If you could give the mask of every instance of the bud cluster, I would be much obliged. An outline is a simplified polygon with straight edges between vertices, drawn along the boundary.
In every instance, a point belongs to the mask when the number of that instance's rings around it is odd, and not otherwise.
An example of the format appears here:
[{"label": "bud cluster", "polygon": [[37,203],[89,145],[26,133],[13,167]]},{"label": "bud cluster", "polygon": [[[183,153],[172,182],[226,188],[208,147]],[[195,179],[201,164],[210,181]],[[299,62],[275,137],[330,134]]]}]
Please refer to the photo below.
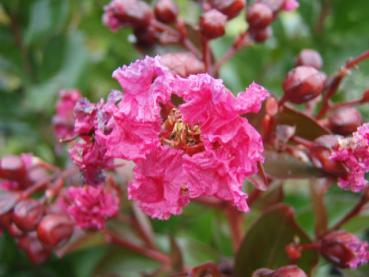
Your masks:
[{"label": "bud cluster", "polygon": [[0,183],[1,187],[0,194],[0,225],[2,229],[7,231],[16,241],[18,246],[25,251],[31,261],[35,263],[40,263],[47,259],[54,248],[59,247],[64,243],[70,239],[74,229],[74,223],[68,215],[52,207],[46,205],[46,197],[42,197],[37,199],[32,198],[32,194],[44,187],[50,187],[47,191],[50,195],[53,195],[52,191],[57,189],[53,184],[49,186],[48,181],[49,174],[43,167],[42,161],[28,154],[23,154],[20,156],[9,156],[3,157],[0,161]]}]

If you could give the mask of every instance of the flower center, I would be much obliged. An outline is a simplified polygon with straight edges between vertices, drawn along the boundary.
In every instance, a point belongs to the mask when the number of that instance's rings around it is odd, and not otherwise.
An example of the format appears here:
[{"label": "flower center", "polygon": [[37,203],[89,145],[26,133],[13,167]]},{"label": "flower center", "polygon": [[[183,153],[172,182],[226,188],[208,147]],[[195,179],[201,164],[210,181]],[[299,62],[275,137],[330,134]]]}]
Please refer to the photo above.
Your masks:
[{"label": "flower center", "polygon": [[183,121],[182,115],[177,108],[172,108],[169,112],[165,121],[163,122],[161,131],[160,136],[161,143],[176,148],[180,149],[184,151],[190,155],[200,152],[204,150],[204,146],[201,140],[200,134],[201,134],[200,126],[198,125],[191,126]]}]

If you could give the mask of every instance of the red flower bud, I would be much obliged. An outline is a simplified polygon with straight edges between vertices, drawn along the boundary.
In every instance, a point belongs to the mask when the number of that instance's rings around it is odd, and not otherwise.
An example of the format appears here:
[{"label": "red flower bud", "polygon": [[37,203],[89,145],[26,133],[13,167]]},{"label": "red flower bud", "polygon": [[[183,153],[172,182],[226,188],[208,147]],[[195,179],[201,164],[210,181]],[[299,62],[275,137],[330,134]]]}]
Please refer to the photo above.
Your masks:
[{"label": "red flower bud", "polygon": [[16,224],[12,223],[11,222],[7,229],[8,233],[13,237],[19,237],[23,235],[24,235],[23,231],[18,228]]},{"label": "red flower bud", "polygon": [[285,95],[285,99],[292,102],[296,104],[301,104],[306,102],[320,95],[323,91],[326,77],[325,74],[319,71],[312,67],[304,66],[298,66],[290,71],[287,75],[283,83],[283,88]]},{"label": "red flower bud", "polygon": [[328,119],[329,121],[329,126],[331,130],[335,133],[345,136],[350,135],[357,130],[357,129],[363,122],[361,115],[359,111],[353,107],[342,107],[333,111],[330,115]]},{"label": "red flower bud", "polygon": [[220,12],[214,9],[212,9],[208,11],[201,15],[200,20],[200,26],[201,34],[206,37],[206,38],[211,39],[217,38],[224,35],[225,31],[225,26],[227,21],[227,17]]},{"label": "red flower bud", "polygon": [[302,254],[301,252],[301,248],[300,246],[295,244],[296,243],[290,243],[292,244],[288,244],[285,248],[285,250],[289,258],[293,260],[296,260],[300,258]]},{"label": "red flower bud", "polygon": [[271,274],[270,277],[307,277],[306,273],[298,267],[295,265],[288,265],[290,266],[285,266],[278,269]]},{"label": "red flower bud", "polygon": [[11,219],[12,215],[12,212],[9,212],[0,216],[0,226],[2,229],[6,229],[9,228],[10,224],[12,223]]},{"label": "red flower bud", "polygon": [[8,156],[4,156],[0,161],[0,178],[19,181],[23,182],[26,178],[27,173],[25,164],[24,163],[21,158],[17,156],[10,155]]},{"label": "red flower bud", "polygon": [[352,234],[344,231],[334,231],[327,234],[321,241],[321,251],[322,255],[326,257],[330,261],[334,263],[338,266],[342,268],[355,268],[361,266],[369,261],[369,245],[366,241],[361,241],[359,238]]},{"label": "red flower bud", "polygon": [[134,31],[133,32],[137,40],[136,45],[144,47],[147,46],[151,46],[157,42],[158,38],[156,30],[150,26],[148,28],[138,29],[134,29]]},{"label": "red flower bud", "polygon": [[253,273],[251,277],[270,277],[273,272],[273,270],[265,268],[261,268],[259,269],[254,272]]},{"label": "red flower bud", "polygon": [[29,231],[34,230],[41,219],[43,215],[44,211],[44,207],[39,201],[32,199],[28,199],[26,200],[20,201],[14,208],[13,214],[12,215],[12,219],[15,224],[22,230],[25,231]]},{"label": "red flower bud", "polygon": [[160,0],[156,3],[154,11],[156,18],[160,21],[166,23],[173,23],[176,21],[178,13],[178,9],[175,3],[171,0]]},{"label": "red flower bud", "polygon": [[70,217],[65,214],[48,214],[43,218],[39,224],[37,229],[37,233],[38,237],[43,244],[47,246],[54,247],[60,246],[68,240],[71,236],[73,232],[74,225]]},{"label": "red flower bud", "polygon": [[19,198],[19,194],[15,193],[15,192],[0,190],[0,216],[4,215],[14,208],[13,207],[16,205],[16,204]]},{"label": "red flower bud", "polygon": [[251,30],[251,35],[255,42],[260,43],[265,42],[270,36],[271,38],[272,32],[272,28],[270,27],[268,27],[264,29],[257,29]]},{"label": "red flower bud", "polygon": [[37,237],[35,233],[29,233],[29,234],[22,237],[17,240],[17,244],[19,248],[23,249],[26,253],[29,259],[32,263],[39,264],[45,261],[50,255],[50,250],[46,249],[40,242]]},{"label": "red flower bud", "polygon": [[195,56],[192,53],[188,52],[179,52],[177,53],[172,53],[164,54],[161,59],[161,62],[165,65],[175,73],[183,77],[190,76],[188,75],[204,72],[204,64]]},{"label": "red flower bud", "polygon": [[210,0],[209,3],[212,8],[216,9],[224,14],[229,18],[227,19],[231,19],[235,17],[242,11],[245,6],[245,0]]},{"label": "red flower bud", "polygon": [[247,20],[249,24],[251,29],[263,29],[270,25],[273,20],[273,13],[271,9],[266,5],[261,3],[255,3],[248,9],[247,16]]},{"label": "red flower bud", "polygon": [[331,154],[332,153],[330,149],[324,146],[318,145],[313,147],[310,150],[311,157],[313,162],[315,166],[322,169],[326,172],[330,174],[338,177],[347,174],[347,171],[343,164],[330,158]]},{"label": "red flower bud", "polygon": [[362,98],[361,99],[361,103],[365,103],[369,102],[369,90],[366,90],[363,94]]},{"label": "red flower bud", "polygon": [[319,53],[317,51],[310,49],[305,49],[301,51],[297,57],[296,62],[296,66],[310,66],[315,68],[319,70],[322,66],[323,62],[321,57]]}]

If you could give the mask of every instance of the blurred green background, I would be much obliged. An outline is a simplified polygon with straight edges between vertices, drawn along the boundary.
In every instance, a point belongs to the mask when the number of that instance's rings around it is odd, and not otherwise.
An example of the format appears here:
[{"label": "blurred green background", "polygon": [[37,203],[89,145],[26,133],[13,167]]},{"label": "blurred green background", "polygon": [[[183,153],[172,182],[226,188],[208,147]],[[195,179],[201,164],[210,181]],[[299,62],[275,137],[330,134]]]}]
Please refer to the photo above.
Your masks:
[{"label": "blurred green background", "polygon": [[[94,101],[107,96],[110,90],[119,87],[111,77],[114,69],[137,58],[137,53],[129,42],[130,30],[124,29],[112,34],[101,22],[103,7],[109,1],[93,0],[1,0],[0,5],[0,155],[12,153],[31,152],[47,161],[61,164],[65,163],[65,155],[55,155],[55,141],[50,123],[58,91],[63,88],[79,88],[85,96]],[[221,76],[233,91],[241,91],[253,80],[262,84],[277,95],[281,94],[281,83],[286,73],[293,65],[296,54],[303,48],[314,48],[320,52],[324,60],[324,71],[331,75],[348,59],[369,48],[369,0],[300,0],[301,6],[295,13],[283,13],[273,25],[274,36],[265,43],[240,52],[222,68]],[[119,274],[110,276],[139,276],[134,271],[152,268],[153,264],[130,253],[106,246],[97,246],[80,251],[60,259],[53,257],[44,265],[36,267],[28,263],[25,255],[17,250],[12,240],[4,233],[0,239],[0,276],[91,276],[94,272]],[[165,233],[177,234],[182,246],[188,250],[187,262],[192,266],[207,260],[217,259],[220,255],[231,256],[231,247],[227,237],[227,230],[218,227],[223,218],[215,213],[192,204],[183,217],[175,217],[167,222],[155,222],[154,227],[159,234],[163,234],[163,248],[166,244]],[[346,79],[337,95],[337,99],[353,99],[369,87],[369,62],[363,64]],[[293,204],[297,211],[299,223],[308,230],[313,230],[313,218],[310,200],[306,191],[306,184],[302,183],[298,190],[286,196],[286,202]],[[332,222],[338,218],[353,205],[357,197],[337,189],[332,192],[327,200]],[[226,36],[211,43],[217,56],[221,56],[237,33],[246,27],[242,14],[229,24]],[[190,21],[197,20],[194,16],[195,2],[187,0],[179,0],[182,16]],[[323,262],[316,276],[369,276],[369,271],[365,272],[365,268],[345,275],[328,275],[331,268]],[[369,225],[369,216],[365,214],[349,226],[354,231],[364,231]],[[369,107],[360,107],[366,119],[369,115]],[[249,215],[251,219],[256,217],[256,212]]]}]

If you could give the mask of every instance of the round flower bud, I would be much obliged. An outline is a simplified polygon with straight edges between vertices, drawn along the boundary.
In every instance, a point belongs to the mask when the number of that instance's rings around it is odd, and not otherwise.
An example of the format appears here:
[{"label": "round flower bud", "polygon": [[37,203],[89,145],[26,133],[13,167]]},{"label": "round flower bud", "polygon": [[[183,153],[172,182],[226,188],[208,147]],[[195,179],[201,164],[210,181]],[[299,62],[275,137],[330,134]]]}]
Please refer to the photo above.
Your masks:
[{"label": "round flower bud", "polygon": [[271,274],[270,277],[307,277],[306,273],[298,267],[295,265],[288,265],[290,266],[285,266],[278,269]]},{"label": "round flower bud", "polygon": [[245,0],[209,0],[209,3],[212,8],[216,9],[224,14],[229,18],[227,19],[231,19],[235,17],[244,9],[245,5]]},{"label": "round flower bud", "polygon": [[160,0],[156,3],[154,11],[156,18],[160,21],[166,23],[173,23],[176,21],[178,13],[178,9],[175,3],[171,0]]},{"label": "round flower bud", "polygon": [[44,213],[44,207],[39,201],[32,199],[28,199],[19,202],[14,208],[12,216],[12,221],[16,224],[18,228],[24,231],[29,231],[34,230],[41,219]]},{"label": "round flower bud", "polygon": [[128,25],[134,28],[142,28],[147,27],[150,23],[153,16],[153,12],[148,4],[143,1],[137,0],[112,0],[111,3],[104,7],[104,11],[103,20],[104,24],[114,31],[118,30],[122,26]]},{"label": "round flower bud", "polygon": [[40,242],[37,237],[38,236],[34,233],[30,233],[26,235],[17,239],[17,244],[19,248],[23,249],[26,253],[30,261],[35,264],[39,264],[45,261],[50,255],[50,250],[46,249]]},{"label": "round flower bud", "polygon": [[366,242],[361,240],[357,237],[351,233],[343,231],[334,231],[327,234],[321,241],[321,251],[322,255],[326,257],[330,261],[342,268],[356,268],[368,262],[369,260],[369,244]]},{"label": "round flower bud", "polygon": [[296,104],[301,104],[306,102],[320,95],[324,88],[326,78],[325,74],[312,67],[304,66],[298,66],[290,71],[287,75],[283,83],[283,89],[285,94],[284,98],[289,101]]},{"label": "round flower bud", "polygon": [[319,70],[322,66],[323,62],[321,57],[319,53],[317,51],[310,49],[305,49],[301,51],[297,57],[296,62],[296,66],[310,66],[315,68]]},{"label": "round flower bud", "polygon": [[26,171],[26,167],[24,163],[21,158],[17,156],[10,155],[8,156],[4,156],[0,161],[0,178],[14,180],[20,180],[24,179],[27,173]]},{"label": "round flower bud", "polygon": [[206,37],[206,38],[211,39],[217,38],[224,35],[225,31],[226,21],[227,23],[227,18],[224,14],[214,9],[212,9],[208,11],[201,15],[200,20],[200,26],[201,34]]},{"label": "round flower bud", "polygon": [[259,269],[258,269],[254,272],[253,273],[251,277],[270,277],[273,272],[273,270],[266,268],[261,268]]},{"label": "round flower bud", "polygon": [[70,217],[65,214],[58,213],[60,214],[49,214],[44,217],[39,224],[37,228],[37,234],[39,239],[43,244],[47,246],[54,247],[59,246],[66,242],[71,236],[73,232],[74,225]]},{"label": "round flower bud", "polygon": [[332,151],[328,148],[324,146],[318,145],[316,145],[310,149],[310,152],[311,158],[315,166],[322,169],[326,172],[330,174],[338,177],[340,176],[344,176],[347,172],[346,168],[343,165],[343,164],[330,158]]},{"label": "round flower bud", "polygon": [[359,111],[356,109],[352,107],[342,107],[335,110],[330,114],[328,119],[330,128],[334,133],[339,134],[345,136],[350,135],[357,130],[357,129],[363,122],[362,117]]},{"label": "round flower bud", "polygon": [[13,209],[13,208],[16,204],[19,198],[19,194],[9,191],[0,191],[0,216],[2,216],[6,214]]},{"label": "round flower bud", "polygon": [[269,25],[269,27],[262,29],[255,29],[251,30],[251,35],[255,42],[259,43],[263,43],[264,42],[270,37],[271,37],[272,33],[272,29]]},{"label": "round flower bud", "polygon": [[12,223],[8,226],[7,230],[9,234],[13,237],[19,237],[25,234],[18,228],[16,224]]},{"label": "round flower bud", "polygon": [[247,14],[247,21],[249,24],[251,29],[263,29],[270,25],[273,20],[273,13],[271,9],[266,5],[261,3],[255,3],[248,9]]}]

